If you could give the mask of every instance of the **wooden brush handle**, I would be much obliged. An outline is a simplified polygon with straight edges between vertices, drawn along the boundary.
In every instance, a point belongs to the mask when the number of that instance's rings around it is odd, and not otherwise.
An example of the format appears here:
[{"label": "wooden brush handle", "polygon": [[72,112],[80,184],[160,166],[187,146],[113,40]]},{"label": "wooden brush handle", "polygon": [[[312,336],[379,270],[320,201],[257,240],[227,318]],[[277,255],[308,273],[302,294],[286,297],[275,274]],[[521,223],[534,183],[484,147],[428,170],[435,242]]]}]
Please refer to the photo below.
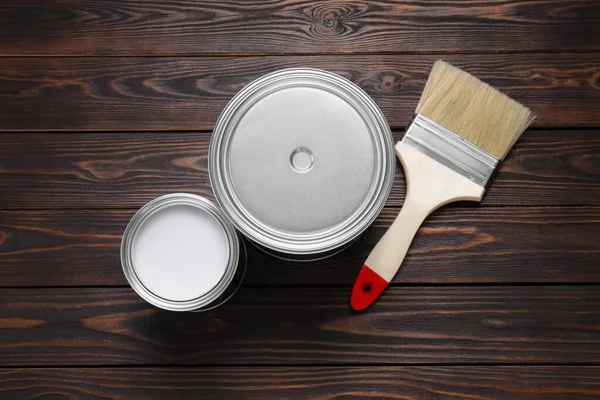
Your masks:
[{"label": "wooden brush handle", "polygon": [[407,195],[402,209],[393,223],[369,255],[358,276],[351,295],[351,305],[356,310],[365,309],[377,299],[398,271],[419,228],[428,215],[441,206],[455,201],[464,200],[480,201],[485,191],[482,187],[425,155],[403,143],[399,142],[396,146],[396,153],[404,168],[407,184]]}]

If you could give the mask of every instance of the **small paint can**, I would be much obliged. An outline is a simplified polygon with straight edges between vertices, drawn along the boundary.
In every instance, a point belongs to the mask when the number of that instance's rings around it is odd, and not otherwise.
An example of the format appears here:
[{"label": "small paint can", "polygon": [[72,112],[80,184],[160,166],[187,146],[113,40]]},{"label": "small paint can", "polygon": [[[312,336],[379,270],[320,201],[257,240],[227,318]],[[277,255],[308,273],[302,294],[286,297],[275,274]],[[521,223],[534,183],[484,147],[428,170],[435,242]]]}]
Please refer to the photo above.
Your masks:
[{"label": "small paint can", "polygon": [[391,131],[383,114],[372,99],[354,83],[338,75],[317,69],[293,68],[272,73],[256,80],[245,87],[228,103],[215,125],[209,149],[209,176],[214,193],[221,208],[237,229],[264,251],[281,258],[303,261],[319,259],[335,254],[355,240],[376,218],[388,198],[393,182],[396,162]]},{"label": "small paint can", "polygon": [[121,261],[124,273],[129,283],[138,295],[150,303],[160,308],[173,311],[205,311],[218,306],[230,298],[240,285],[245,272],[246,264],[245,248],[234,227],[224,214],[220,208],[205,198],[195,195],[183,193],[173,193],[154,199],[137,211],[130,221],[123,235],[121,247]]}]

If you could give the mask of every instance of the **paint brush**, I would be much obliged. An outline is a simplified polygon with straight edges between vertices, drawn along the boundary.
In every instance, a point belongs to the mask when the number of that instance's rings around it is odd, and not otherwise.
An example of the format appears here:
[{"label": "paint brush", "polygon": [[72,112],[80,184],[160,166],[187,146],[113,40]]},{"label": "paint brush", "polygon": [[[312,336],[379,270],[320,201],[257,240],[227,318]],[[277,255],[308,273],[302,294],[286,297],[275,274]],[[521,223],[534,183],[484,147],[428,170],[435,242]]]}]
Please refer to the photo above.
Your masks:
[{"label": "paint brush", "polygon": [[403,207],[393,223],[371,252],[357,277],[351,296],[351,306],[356,310],[363,310],[373,303],[381,294],[398,271],[419,228],[428,215],[438,208],[449,203],[462,200],[481,201],[485,190],[500,162],[535,118],[534,114],[527,108],[471,75],[443,61],[437,61],[433,67],[417,107],[415,116],[407,128],[403,137],[395,146],[397,156],[403,165],[407,184],[407,192]]}]

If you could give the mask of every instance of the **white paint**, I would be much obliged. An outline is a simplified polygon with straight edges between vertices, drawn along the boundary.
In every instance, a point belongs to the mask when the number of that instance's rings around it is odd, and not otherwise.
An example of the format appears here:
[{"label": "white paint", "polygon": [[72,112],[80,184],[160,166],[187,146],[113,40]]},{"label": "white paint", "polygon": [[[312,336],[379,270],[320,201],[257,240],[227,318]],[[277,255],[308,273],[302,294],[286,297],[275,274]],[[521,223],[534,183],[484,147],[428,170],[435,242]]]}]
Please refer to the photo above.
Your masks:
[{"label": "white paint", "polygon": [[229,245],[225,231],[217,219],[205,210],[189,205],[176,205],[161,210],[148,217],[139,228],[133,242],[132,253],[133,269],[144,286],[156,295],[172,301],[188,301],[199,297],[209,292],[220,280],[224,274],[229,258]]}]

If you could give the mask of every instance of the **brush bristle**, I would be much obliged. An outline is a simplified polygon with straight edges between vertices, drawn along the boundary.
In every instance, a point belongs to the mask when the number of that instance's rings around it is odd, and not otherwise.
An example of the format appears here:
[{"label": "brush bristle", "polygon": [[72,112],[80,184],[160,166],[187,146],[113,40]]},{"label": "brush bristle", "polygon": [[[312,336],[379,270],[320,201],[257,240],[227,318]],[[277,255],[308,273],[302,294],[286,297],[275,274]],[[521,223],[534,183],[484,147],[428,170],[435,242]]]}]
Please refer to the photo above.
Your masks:
[{"label": "brush bristle", "polygon": [[453,132],[473,144],[500,159],[504,158],[514,144],[535,119],[535,115],[527,108],[483,82],[469,74],[441,60],[435,63],[433,67],[417,107],[416,112]]}]

